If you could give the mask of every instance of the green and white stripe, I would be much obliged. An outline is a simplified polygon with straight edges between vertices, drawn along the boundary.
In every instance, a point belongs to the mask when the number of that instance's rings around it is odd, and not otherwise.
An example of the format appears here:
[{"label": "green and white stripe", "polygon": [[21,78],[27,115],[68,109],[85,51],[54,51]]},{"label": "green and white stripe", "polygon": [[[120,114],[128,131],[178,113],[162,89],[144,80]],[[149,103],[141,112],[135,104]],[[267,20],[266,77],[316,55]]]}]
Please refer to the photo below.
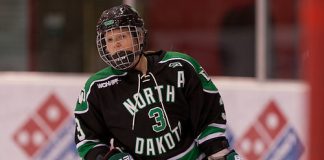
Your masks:
[{"label": "green and white stripe", "polygon": [[219,124],[213,123],[209,125],[208,126],[198,137],[197,140],[198,144],[201,144],[208,140],[221,137],[225,137],[225,133],[226,125],[223,124]]},{"label": "green and white stripe", "polygon": [[75,114],[80,114],[85,113],[89,110],[88,105],[87,99],[91,91],[92,86],[97,82],[102,81],[118,76],[123,76],[127,75],[127,72],[125,72],[113,69],[112,67],[108,67],[98,72],[89,78],[85,85],[84,90],[86,95],[85,100],[85,101],[81,103],[77,103],[76,107],[74,111]]},{"label": "green and white stripe", "polygon": [[105,146],[109,147],[105,144],[102,143],[98,143],[101,141],[97,140],[84,140],[82,141],[77,144],[77,150],[79,154],[80,157],[84,157],[89,151],[90,150],[97,147],[101,146]]},{"label": "green and white stripe", "polygon": [[182,53],[176,52],[167,52],[163,58],[159,63],[165,63],[169,61],[176,60],[184,61],[185,62],[191,65],[195,71],[199,76],[199,78],[202,84],[204,91],[208,93],[218,93],[218,89],[216,87],[207,75],[202,74],[205,73],[203,69],[199,63],[194,59],[188,55]]},{"label": "green and white stripe", "polygon": [[198,149],[196,141],[194,141],[188,149],[181,153],[173,157],[168,159],[169,160],[189,160],[187,159],[194,160],[200,160],[206,156],[198,150],[200,149]]}]

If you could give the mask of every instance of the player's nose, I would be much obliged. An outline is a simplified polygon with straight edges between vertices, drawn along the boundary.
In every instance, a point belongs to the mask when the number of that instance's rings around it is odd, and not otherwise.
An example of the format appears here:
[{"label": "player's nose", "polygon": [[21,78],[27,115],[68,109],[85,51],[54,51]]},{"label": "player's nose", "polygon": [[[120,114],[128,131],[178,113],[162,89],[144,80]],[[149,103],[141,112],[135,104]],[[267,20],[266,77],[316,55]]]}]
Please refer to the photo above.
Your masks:
[{"label": "player's nose", "polygon": [[114,48],[117,49],[121,48],[122,45],[120,41],[116,41],[114,44]]}]

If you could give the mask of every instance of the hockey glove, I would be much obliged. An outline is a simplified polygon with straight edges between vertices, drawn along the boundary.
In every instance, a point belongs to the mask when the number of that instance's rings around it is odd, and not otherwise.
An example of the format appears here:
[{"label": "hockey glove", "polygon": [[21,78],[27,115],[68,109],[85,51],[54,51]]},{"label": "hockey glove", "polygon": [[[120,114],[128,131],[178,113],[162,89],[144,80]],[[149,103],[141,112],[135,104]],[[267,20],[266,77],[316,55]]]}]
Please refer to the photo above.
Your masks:
[{"label": "hockey glove", "polygon": [[130,154],[123,152],[119,152],[121,153],[117,153],[111,156],[108,160],[134,160],[132,156]]},{"label": "hockey glove", "polygon": [[240,156],[234,151],[236,150],[231,150],[228,154],[224,156],[225,160],[241,160]]},{"label": "hockey glove", "polygon": [[222,157],[208,157],[208,160],[241,160],[240,156],[234,151],[236,150],[231,150],[230,152]]},{"label": "hockey glove", "polygon": [[103,160],[134,160],[132,156],[128,153],[122,151],[119,149],[115,148],[111,150],[104,156]]}]

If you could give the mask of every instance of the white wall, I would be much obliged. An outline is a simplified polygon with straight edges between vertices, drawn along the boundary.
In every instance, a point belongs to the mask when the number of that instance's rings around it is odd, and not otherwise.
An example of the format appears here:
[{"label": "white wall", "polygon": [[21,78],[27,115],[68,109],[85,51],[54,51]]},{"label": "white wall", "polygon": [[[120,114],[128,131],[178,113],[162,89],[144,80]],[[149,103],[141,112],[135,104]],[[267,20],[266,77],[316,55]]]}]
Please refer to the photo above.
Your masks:
[{"label": "white wall", "polygon": [[[74,126],[72,113],[80,90],[89,75],[54,74],[38,73],[19,73],[5,72],[0,74],[0,104],[1,108],[0,117],[0,151],[6,154],[0,154],[0,159],[78,159],[74,151]],[[213,80],[219,89],[224,101],[227,114],[229,133],[235,142],[232,146],[246,159],[285,159],[290,158],[295,159],[294,155],[304,160],[306,156],[307,133],[308,129],[307,123],[308,121],[307,114],[307,87],[304,83],[298,82],[265,82],[259,83],[251,79],[217,77],[213,77]]]}]

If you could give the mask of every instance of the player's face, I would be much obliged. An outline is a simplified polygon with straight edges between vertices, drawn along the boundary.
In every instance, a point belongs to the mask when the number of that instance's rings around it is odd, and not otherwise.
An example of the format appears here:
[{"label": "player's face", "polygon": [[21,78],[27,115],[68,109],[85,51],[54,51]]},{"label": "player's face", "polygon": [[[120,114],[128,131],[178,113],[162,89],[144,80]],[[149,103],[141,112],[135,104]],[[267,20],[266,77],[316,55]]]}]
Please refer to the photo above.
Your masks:
[{"label": "player's face", "polygon": [[133,48],[138,46],[135,43],[131,34],[131,33],[128,28],[121,28],[119,29],[114,29],[110,31],[106,32],[105,37],[106,44],[107,46],[107,50],[110,54],[114,54],[118,52],[119,51],[133,51],[138,48]]}]

